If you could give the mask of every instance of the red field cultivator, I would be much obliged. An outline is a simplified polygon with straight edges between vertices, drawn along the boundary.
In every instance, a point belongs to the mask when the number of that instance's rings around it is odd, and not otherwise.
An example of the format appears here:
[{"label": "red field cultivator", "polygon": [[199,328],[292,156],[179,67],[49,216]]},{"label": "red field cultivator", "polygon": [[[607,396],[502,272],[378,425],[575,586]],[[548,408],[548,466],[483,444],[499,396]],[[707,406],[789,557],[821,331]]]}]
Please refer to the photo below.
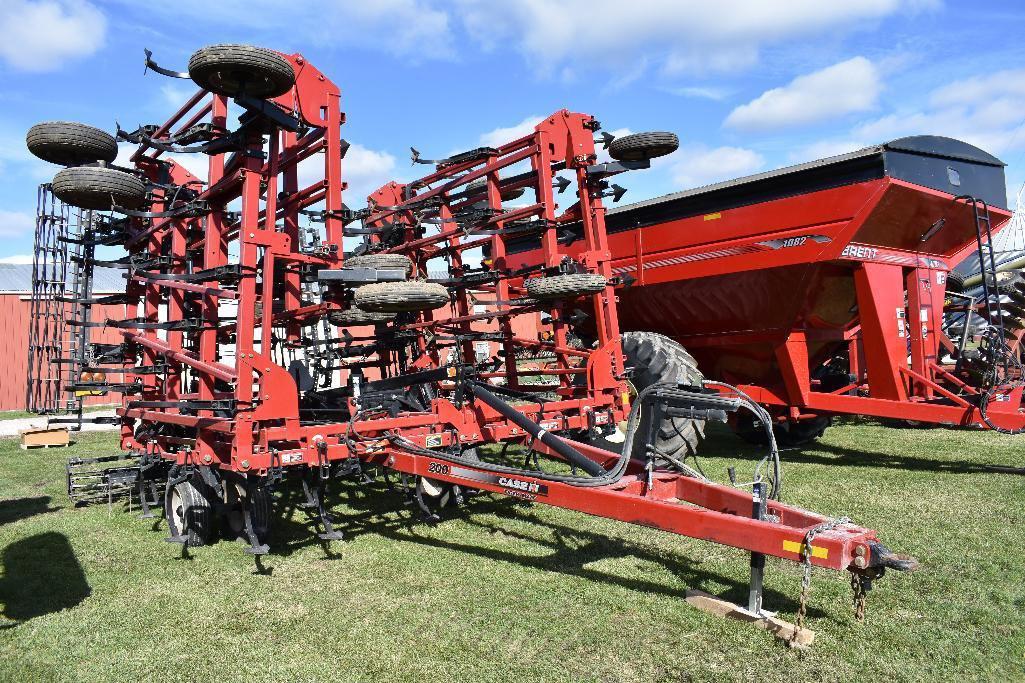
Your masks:
[{"label": "red field cultivator", "polygon": [[[94,213],[83,241],[127,249],[124,259],[83,262],[125,269],[127,317],[78,322],[121,330],[125,343],[91,348],[87,365],[96,372],[65,389],[123,393],[121,445],[139,458],[138,496],[149,509],[152,481],[164,480],[164,509],[173,542],[195,546],[222,536],[243,538],[251,554],[267,553],[272,492],[291,479],[301,486],[323,540],[342,537],[324,506],[325,484],[335,477],[397,479],[425,520],[472,492],[489,491],[739,547],[752,552],[752,611],[761,612],[761,574],[765,554],[852,573],[861,592],[888,567],[905,570],[913,563],[888,552],[872,531],[781,503],[779,461],[768,415],[757,401],[772,403],[772,391],[703,381],[679,343],[650,331],[621,334],[620,317],[629,309],[631,329],[643,329],[643,306],[616,307],[659,281],[662,273],[624,265],[623,248],[637,233],[608,234],[604,201],[623,192],[611,180],[677,148],[676,136],[661,132],[602,139],[614,161],[600,163],[595,145],[600,123],[589,115],[559,110],[516,141],[432,160],[412,156],[430,172],[411,182],[386,184],[359,210],[343,204],[345,153],[339,88],[304,58],[245,46],[213,46],[194,53],[186,75],[146,63],[159,74],[193,79],[200,88],[167,122],[117,134],[138,146],[128,167],[114,166],[110,135],[76,124],[42,123],[29,133],[29,149],[44,159],[68,166],[52,180],[52,191],[61,201]],[[761,425],[768,453],[747,485],[716,485],[683,461],[706,420]],[[805,261],[825,243],[803,236],[787,249],[754,250],[765,266],[780,258]],[[208,177],[199,179],[174,160],[182,154],[206,154]],[[892,281],[868,277],[865,287],[883,308],[901,293],[879,291]],[[592,445],[625,423],[624,447],[611,451]],[[512,246],[530,243],[530,258],[512,257]]]}]

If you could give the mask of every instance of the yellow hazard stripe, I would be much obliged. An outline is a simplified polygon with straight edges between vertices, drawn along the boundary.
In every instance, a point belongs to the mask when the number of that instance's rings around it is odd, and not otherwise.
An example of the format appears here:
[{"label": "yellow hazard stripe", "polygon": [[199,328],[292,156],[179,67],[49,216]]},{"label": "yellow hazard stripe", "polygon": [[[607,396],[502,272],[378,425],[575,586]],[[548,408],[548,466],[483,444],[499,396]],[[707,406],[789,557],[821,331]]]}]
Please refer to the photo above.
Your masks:
[{"label": "yellow hazard stripe", "polygon": [[[801,554],[804,547],[804,543],[787,540],[783,540],[783,550],[794,553]],[[812,557],[824,559],[828,558],[828,549],[824,547],[811,545],[811,553]]]}]

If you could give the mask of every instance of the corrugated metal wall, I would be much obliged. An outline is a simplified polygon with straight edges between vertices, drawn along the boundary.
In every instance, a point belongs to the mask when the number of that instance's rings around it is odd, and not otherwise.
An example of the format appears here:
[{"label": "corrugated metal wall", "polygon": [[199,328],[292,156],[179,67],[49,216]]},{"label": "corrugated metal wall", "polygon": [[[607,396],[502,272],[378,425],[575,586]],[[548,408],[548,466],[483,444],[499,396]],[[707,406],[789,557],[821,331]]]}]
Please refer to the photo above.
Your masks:
[{"label": "corrugated metal wall", "polygon": [[[0,411],[24,410],[27,379],[30,300],[22,293],[0,293],[0,357],[3,361],[3,368],[0,372]],[[92,319],[97,320],[108,318],[121,319],[125,317],[124,306],[94,306]],[[91,331],[91,342],[120,343],[123,338],[116,330],[96,328]],[[119,402],[120,394],[87,398],[87,405],[105,404]]]}]

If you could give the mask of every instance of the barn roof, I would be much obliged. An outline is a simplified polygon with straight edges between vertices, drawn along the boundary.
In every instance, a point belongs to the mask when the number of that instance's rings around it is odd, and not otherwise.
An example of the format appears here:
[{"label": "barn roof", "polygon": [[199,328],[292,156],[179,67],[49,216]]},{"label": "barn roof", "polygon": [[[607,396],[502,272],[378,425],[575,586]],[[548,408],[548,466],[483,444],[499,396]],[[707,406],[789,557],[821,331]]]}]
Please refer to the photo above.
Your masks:
[{"label": "barn roof", "polygon": [[[0,264],[0,293],[18,293],[27,294],[32,292],[32,278],[33,266],[29,264]],[[96,267],[93,273],[93,291],[99,293],[118,293],[124,291],[126,282],[123,276],[125,271],[119,269]],[[68,278],[69,284],[71,275],[69,269]]]}]

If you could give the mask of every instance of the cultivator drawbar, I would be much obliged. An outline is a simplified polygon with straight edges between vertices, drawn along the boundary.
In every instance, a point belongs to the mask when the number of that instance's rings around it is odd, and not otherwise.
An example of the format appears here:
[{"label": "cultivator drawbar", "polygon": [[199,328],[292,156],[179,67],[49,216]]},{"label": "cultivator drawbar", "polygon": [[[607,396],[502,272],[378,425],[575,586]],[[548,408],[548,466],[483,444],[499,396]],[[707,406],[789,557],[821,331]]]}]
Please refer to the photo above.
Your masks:
[{"label": "cultivator drawbar", "polygon": [[[774,444],[748,489],[714,484],[682,460],[678,440],[697,438],[705,421],[761,409],[734,389],[710,389],[682,366],[672,381],[641,382],[650,366],[682,359],[674,343],[658,335],[620,335],[616,288],[629,284],[612,271],[603,201],[623,195],[613,179],[677,148],[676,136],[665,132],[600,138],[614,160],[601,163],[595,145],[600,123],[590,115],[558,110],[519,139],[430,161],[414,150],[412,160],[430,171],[414,182],[391,182],[372,193],[362,209],[342,203],[345,156],[339,88],[304,58],[246,46],[218,45],[195,52],[186,75],[147,63],[162,75],[192,78],[200,88],[167,122],[117,134],[138,146],[127,168],[102,157],[69,157],[70,152],[106,139],[99,130],[72,136],[61,123],[41,124],[59,144],[32,150],[45,159],[69,165],[52,180],[53,193],[71,205],[123,216],[125,257],[110,263],[126,270],[128,307],[124,320],[82,321],[117,328],[125,342],[103,355],[106,373],[122,378],[105,389],[123,392],[121,446],[143,458],[140,477],[166,476],[164,509],[173,542],[194,546],[211,541],[215,532],[245,539],[250,554],[268,553],[272,491],[296,480],[326,541],[342,537],[324,505],[325,485],[334,478],[394,474],[409,485],[410,496],[427,520],[471,491],[488,491],[661,529],[870,578],[908,565],[881,546],[874,532],[779,503],[780,474]],[[540,258],[522,268],[507,257],[509,242],[526,237],[537,240]],[[205,154],[208,177],[198,178],[166,154]],[[621,453],[587,443],[626,424]]]}]

